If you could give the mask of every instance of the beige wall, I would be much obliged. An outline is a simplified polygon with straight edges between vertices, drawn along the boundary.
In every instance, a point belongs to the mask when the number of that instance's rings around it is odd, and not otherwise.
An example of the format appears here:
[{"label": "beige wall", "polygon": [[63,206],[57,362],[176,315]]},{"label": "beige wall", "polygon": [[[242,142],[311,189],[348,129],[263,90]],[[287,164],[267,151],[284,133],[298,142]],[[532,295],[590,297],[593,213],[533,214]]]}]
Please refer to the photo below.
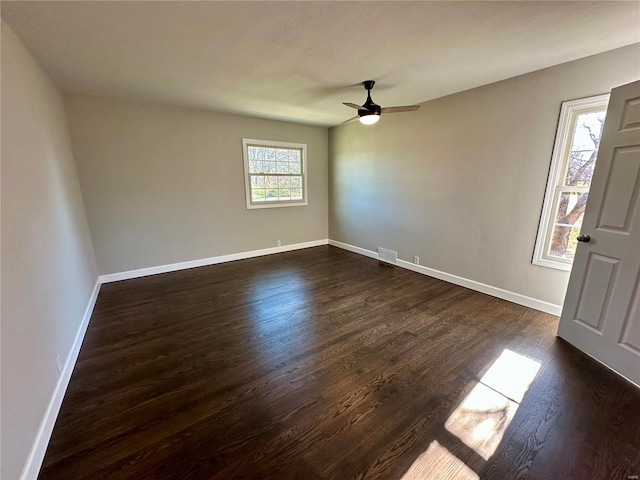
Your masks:
[{"label": "beige wall", "polygon": [[371,250],[383,247],[398,251],[399,258],[410,261],[417,255],[423,265],[555,304],[563,303],[569,273],[530,264],[532,256],[545,189],[561,101],[608,92],[613,87],[636,80],[640,77],[640,48],[637,44],[424,103],[418,112],[384,116],[374,127],[365,127],[356,122],[330,129],[330,238]]},{"label": "beige wall", "polygon": [[[65,104],[73,146],[100,274],[106,274],[276,246],[278,238],[283,245],[328,238],[328,174],[328,129],[267,120],[76,94],[65,94]],[[245,201],[242,144],[243,137],[308,144],[308,206],[247,210]]]},{"label": "beige wall", "polygon": [[56,366],[56,355],[66,361],[97,278],[97,271],[69,139],[61,95],[4,21],[1,28],[1,135],[1,243],[3,250],[0,267],[2,283],[1,324],[1,413],[2,417],[1,456],[1,478],[16,479],[20,475],[59,377]]}]

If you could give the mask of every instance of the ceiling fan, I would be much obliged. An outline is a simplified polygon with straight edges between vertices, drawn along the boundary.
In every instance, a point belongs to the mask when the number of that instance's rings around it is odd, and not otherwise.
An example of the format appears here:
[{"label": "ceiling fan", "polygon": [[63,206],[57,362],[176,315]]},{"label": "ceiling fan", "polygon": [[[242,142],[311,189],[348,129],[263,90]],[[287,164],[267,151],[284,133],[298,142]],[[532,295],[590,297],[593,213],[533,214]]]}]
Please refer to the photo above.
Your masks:
[{"label": "ceiling fan", "polygon": [[373,102],[370,92],[376,82],[372,80],[368,80],[363,82],[364,87],[367,91],[367,98],[365,102],[362,106],[348,102],[343,102],[343,104],[350,107],[358,110],[358,115],[347,120],[342,124],[358,119],[362,123],[368,125],[374,124],[379,120],[382,113],[396,113],[414,111],[419,109],[420,105],[385,107],[381,107]]}]

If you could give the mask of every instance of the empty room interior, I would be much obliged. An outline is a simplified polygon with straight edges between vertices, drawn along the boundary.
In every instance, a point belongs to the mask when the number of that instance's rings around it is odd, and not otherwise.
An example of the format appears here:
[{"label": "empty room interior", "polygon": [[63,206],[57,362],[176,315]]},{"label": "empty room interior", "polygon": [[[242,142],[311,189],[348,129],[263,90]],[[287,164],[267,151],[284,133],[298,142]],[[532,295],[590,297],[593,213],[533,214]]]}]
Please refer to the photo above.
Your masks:
[{"label": "empty room interior", "polygon": [[640,477],[640,2],[597,1],[435,2],[1,1],[1,479],[6,480],[63,479],[157,479],[628,480]]}]

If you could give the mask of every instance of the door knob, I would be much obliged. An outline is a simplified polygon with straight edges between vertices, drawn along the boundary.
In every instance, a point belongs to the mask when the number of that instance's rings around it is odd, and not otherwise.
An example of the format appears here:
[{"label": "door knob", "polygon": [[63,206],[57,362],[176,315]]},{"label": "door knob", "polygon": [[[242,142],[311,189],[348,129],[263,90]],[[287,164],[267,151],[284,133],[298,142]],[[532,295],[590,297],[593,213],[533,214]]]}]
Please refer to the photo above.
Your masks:
[{"label": "door knob", "polygon": [[582,234],[577,237],[577,241],[586,243],[590,242],[591,239],[590,235],[586,234]]}]

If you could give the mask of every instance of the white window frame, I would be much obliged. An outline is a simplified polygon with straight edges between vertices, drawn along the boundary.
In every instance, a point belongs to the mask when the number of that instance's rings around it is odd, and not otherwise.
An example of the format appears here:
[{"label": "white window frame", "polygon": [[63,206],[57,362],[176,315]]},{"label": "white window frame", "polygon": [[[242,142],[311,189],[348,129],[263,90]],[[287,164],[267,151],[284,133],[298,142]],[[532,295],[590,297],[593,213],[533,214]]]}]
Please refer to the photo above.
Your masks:
[{"label": "white window frame", "polygon": [[573,129],[578,115],[589,109],[598,108],[607,108],[610,94],[604,94],[570,101],[566,101],[562,103],[551,163],[534,251],[532,263],[538,265],[566,271],[571,271],[573,260],[550,256],[545,253],[548,249],[553,229],[554,219],[556,215],[561,192],[584,190],[585,194],[590,189],[586,187],[565,187],[564,183],[573,136]]},{"label": "white window frame", "polygon": [[[246,205],[247,209],[277,208],[281,207],[308,206],[307,171],[307,144],[242,138],[243,146],[244,169],[245,183]],[[302,185],[302,200],[280,200],[268,202],[253,202],[251,195],[251,174],[249,170],[248,151],[248,146],[267,147],[271,147],[301,150],[301,159],[302,163],[301,167]],[[286,176],[290,175],[279,174]]]}]

